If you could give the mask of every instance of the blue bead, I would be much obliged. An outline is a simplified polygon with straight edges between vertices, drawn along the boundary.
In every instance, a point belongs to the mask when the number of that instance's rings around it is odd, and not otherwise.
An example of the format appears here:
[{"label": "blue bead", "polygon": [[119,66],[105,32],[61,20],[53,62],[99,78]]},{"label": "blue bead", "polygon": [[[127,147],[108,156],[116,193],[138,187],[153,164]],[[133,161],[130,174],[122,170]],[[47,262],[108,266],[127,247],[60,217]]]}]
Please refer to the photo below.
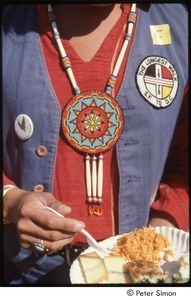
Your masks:
[{"label": "blue bead", "polygon": [[129,35],[128,33],[125,38],[125,40],[129,40],[130,42],[131,37],[130,33]]},{"label": "blue bead", "polygon": [[105,93],[108,95],[111,95],[111,90],[107,88],[106,89]]},{"label": "blue bead", "polygon": [[63,62],[68,59],[69,59],[68,56],[63,56],[62,59]]},{"label": "blue bead", "polygon": [[59,33],[55,33],[54,36],[55,39],[59,39],[60,37]]},{"label": "blue bead", "polygon": [[71,65],[70,64],[66,64],[65,67],[66,69],[71,68]]},{"label": "blue bead", "polygon": [[111,79],[114,80],[118,79],[117,78],[115,75],[111,75]]},{"label": "blue bead", "polygon": [[80,94],[81,92],[79,88],[80,87],[75,87],[74,89],[76,94]]}]

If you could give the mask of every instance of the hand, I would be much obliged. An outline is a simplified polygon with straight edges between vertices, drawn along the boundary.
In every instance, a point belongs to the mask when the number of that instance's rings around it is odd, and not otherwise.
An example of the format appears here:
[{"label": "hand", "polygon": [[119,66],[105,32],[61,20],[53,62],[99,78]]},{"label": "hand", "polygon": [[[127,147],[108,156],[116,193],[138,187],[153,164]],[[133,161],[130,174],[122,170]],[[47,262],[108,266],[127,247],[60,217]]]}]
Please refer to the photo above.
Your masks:
[{"label": "hand", "polygon": [[155,227],[156,226],[167,226],[172,227],[176,228],[175,227],[172,223],[165,219],[154,217],[152,218],[151,218],[148,225]]},{"label": "hand", "polygon": [[[20,240],[21,247],[28,249],[33,251],[33,245],[40,237],[44,242],[44,247],[49,249],[49,254],[59,250],[72,241],[74,235],[79,231],[85,227],[83,222],[67,217],[67,215],[71,212],[71,208],[63,204],[55,199],[52,194],[44,192],[29,192],[19,189],[15,189],[8,191],[4,198],[4,215],[8,221],[12,223],[16,226]],[[44,208],[44,206],[49,206],[64,216],[64,219],[58,216]]]}]

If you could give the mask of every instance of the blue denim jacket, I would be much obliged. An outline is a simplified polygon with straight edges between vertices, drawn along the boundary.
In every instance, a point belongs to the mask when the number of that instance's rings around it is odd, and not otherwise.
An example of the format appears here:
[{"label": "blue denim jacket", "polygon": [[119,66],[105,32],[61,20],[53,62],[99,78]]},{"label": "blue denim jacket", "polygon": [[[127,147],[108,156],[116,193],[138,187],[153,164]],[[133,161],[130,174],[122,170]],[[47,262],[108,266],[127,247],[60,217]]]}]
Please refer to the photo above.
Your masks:
[{"label": "blue denim jacket", "polygon": [[[153,200],[161,178],[181,106],[185,87],[188,79],[188,51],[187,12],[181,4],[151,4],[148,10],[139,9],[138,19],[133,42],[128,59],[123,80],[117,96],[117,100],[123,112],[125,122],[123,133],[116,147],[120,181],[119,192],[119,233],[129,232],[135,228],[143,226],[147,224],[150,206]],[[61,117],[61,109],[48,75],[37,29],[37,16],[35,6],[31,5],[16,5],[12,7],[4,6],[3,47],[3,146],[4,170],[7,176],[21,188],[31,191],[37,184],[41,184],[45,187],[45,191],[51,192],[53,187],[54,172]],[[150,79],[149,75],[158,65],[160,72],[165,66],[170,75],[170,85],[168,91],[174,86],[174,91],[165,102],[172,100],[171,104],[162,108],[154,106],[160,102],[159,94],[161,86],[153,85],[158,92],[151,89],[150,81],[146,82],[146,78]],[[34,125],[34,131],[32,137],[26,141],[19,140],[14,130],[14,123],[17,116],[22,113],[30,116]],[[12,239],[5,241],[6,253],[12,261],[23,266],[27,255],[25,250],[17,250]],[[40,157],[35,153],[38,145],[44,145],[49,150],[45,157]],[[161,29],[160,25],[164,25],[166,31],[161,34]],[[152,96],[155,101],[154,105],[150,103]],[[9,229],[16,238],[16,234],[13,229]],[[166,44],[166,38],[171,41]],[[29,269],[33,267],[32,262]],[[23,262],[23,252],[25,258]],[[35,276],[31,281],[35,281]]]}]

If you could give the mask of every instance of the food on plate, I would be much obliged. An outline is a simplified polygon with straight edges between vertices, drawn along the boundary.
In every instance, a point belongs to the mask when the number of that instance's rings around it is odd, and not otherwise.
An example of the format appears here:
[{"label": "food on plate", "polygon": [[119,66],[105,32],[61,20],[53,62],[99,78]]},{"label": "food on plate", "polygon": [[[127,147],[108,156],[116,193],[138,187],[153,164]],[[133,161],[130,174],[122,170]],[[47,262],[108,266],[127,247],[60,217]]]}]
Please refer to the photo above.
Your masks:
[{"label": "food on plate", "polygon": [[107,240],[103,241],[103,245],[111,249],[115,252],[107,256],[99,251],[97,252],[91,248],[87,249],[84,254],[81,254],[71,267],[71,272],[70,274],[72,283],[113,284],[126,283],[124,284],[141,282],[156,283],[160,282],[169,283],[186,283],[190,278],[189,249],[189,233],[169,227],[153,227],[144,227],[141,229],[137,229],[130,233],[119,236],[112,237]]},{"label": "food on plate", "polygon": [[179,278],[175,278],[177,277],[175,276],[174,275],[176,282],[187,282],[189,279],[190,273],[189,275],[190,271],[190,267],[189,254],[188,252],[186,253],[180,257],[178,263],[179,261],[179,266],[180,266],[178,274],[180,276],[176,276]]},{"label": "food on plate", "polygon": [[124,257],[116,256],[105,256],[104,258],[100,258],[98,254],[96,252],[93,252],[82,255],[81,256],[80,254],[79,259],[82,271],[87,283],[94,283],[92,284],[101,283],[128,283],[132,282],[130,278],[129,273],[127,266],[126,261]]},{"label": "food on plate", "polygon": [[158,265],[150,261],[138,260],[140,261],[132,261],[127,263],[126,265],[128,269],[133,283],[154,283],[163,282],[165,278],[166,275],[162,268]]},{"label": "food on plate", "polygon": [[93,283],[91,284],[100,283],[120,284],[135,283],[153,283],[164,282],[166,274],[160,266],[152,262],[143,260],[137,261],[127,262],[124,257],[116,256],[105,256],[103,259],[99,257],[97,253],[94,252],[83,255],[79,257],[83,273],[87,283]]},{"label": "food on plate", "polygon": [[93,253],[84,254],[79,256],[79,260],[85,277],[88,284],[89,283],[98,283],[102,281],[103,280],[107,280],[108,278],[107,272],[104,263],[103,265],[103,261],[96,252],[91,252]]},{"label": "food on plate", "polygon": [[133,232],[124,235],[117,240],[117,244],[112,248],[116,255],[123,256],[128,261],[140,261],[138,260],[150,261],[154,263],[159,263],[163,259],[169,258],[173,258],[173,253],[170,241],[168,239],[164,234],[157,233],[154,228],[150,227],[142,227],[144,228],[134,230]]},{"label": "food on plate", "polygon": [[177,261],[172,262],[171,267],[172,268],[174,272],[169,272],[164,282],[167,283],[185,283],[189,281],[190,277],[190,265],[189,256],[189,252],[184,252]]},{"label": "food on plate", "polygon": [[170,242],[166,236],[158,233],[150,227],[144,227],[141,229],[137,229],[130,233],[124,235],[117,239],[116,245],[113,246],[114,253],[101,259],[95,252],[79,256],[80,263],[87,283],[98,283],[102,282],[115,283],[150,282],[156,283],[160,280],[163,280],[166,274],[157,264],[169,255],[173,255]]}]

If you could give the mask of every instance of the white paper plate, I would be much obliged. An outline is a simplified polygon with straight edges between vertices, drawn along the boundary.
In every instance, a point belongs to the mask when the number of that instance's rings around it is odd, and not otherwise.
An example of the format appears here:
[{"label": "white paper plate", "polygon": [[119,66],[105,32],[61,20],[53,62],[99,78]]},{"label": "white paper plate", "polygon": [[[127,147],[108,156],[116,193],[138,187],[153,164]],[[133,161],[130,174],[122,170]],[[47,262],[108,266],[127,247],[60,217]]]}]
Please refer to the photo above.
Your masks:
[{"label": "white paper plate", "polygon": [[[165,271],[169,272],[169,274],[176,272],[177,262],[177,261],[181,254],[181,252],[184,252],[189,251],[189,233],[182,230],[179,230],[176,228],[161,226],[163,227],[153,227],[157,232],[158,233],[163,233],[169,240],[171,242],[173,251],[175,255],[174,260],[174,261],[168,264],[166,264],[166,268]],[[70,269],[70,275],[71,283],[74,284],[84,284],[87,282],[86,281],[79,263],[79,262],[77,258],[73,263]],[[102,245],[106,247],[111,248],[115,245],[118,238],[122,236],[123,235],[118,235],[109,238],[99,243]],[[85,253],[83,254],[96,251],[103,258],[106,254],[103,253],[98,251],[91,247],[90,247],[82,253]]]}]

